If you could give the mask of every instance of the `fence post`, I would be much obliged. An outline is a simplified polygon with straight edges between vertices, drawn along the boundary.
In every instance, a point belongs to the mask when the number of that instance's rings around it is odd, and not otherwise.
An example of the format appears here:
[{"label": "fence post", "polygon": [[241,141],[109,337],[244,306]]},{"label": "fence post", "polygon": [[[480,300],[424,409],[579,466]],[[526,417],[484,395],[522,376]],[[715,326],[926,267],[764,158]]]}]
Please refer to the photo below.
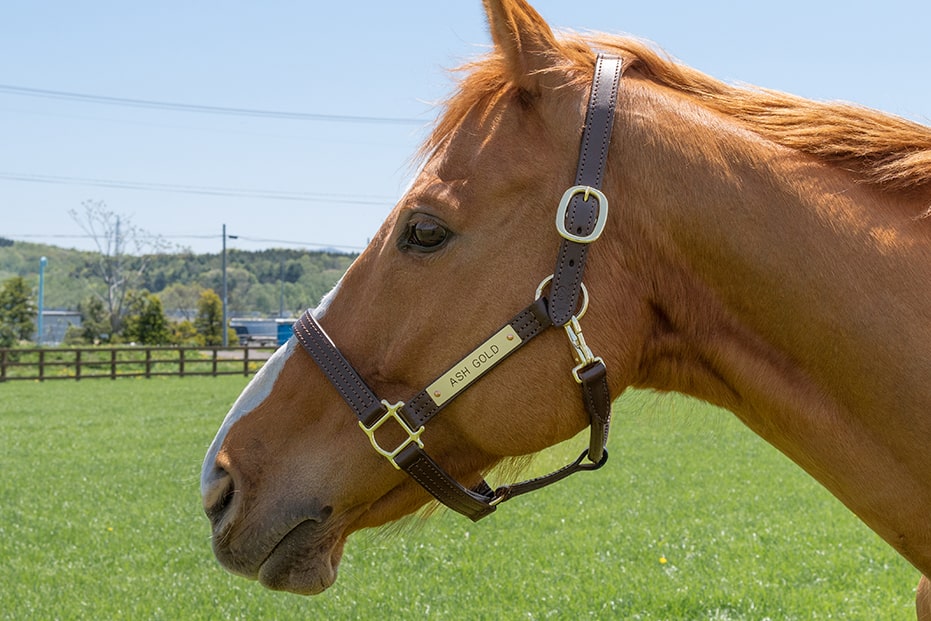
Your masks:
[{"label": "fence post", "polygon": [[145,375],[146,379],[151,378],[151,349],[147,347],[146,349],[145,366]]},{"label": "fence post", "polygon": [[40,382],[44,381],[45,361],[45,350],[41,348],[38,352],[38,378]]},{"label": "fence post", "polygon": [[250,349],[247,344],[244,349],[243,360],[243,373],[246,378],[249,374],[249,353]]},{"label": "fence post", "polygon": [[218,366],[218,348],[214,347],[212,351],[212,376],[215,377],[217,376]]},{"label": "fence post", "polygon": [[8,353],[6,349],[0,349],[0,382],[6,381],[7,365],[7,353]]},{"label": "fence post", "polygon": [[82,350],[78,348],[75,352],[75,380],[79,381],[81,378]]},{"label": "fence post", "polygon": [[182,346],[179,350],[179,376],[184,378],[185,372],[185,353],[186,349]]},{"label": "fence post", "polygon": [[117,351],[115,348],[111,350],[111,369],[110,378],[115,381],[117,374]]}]

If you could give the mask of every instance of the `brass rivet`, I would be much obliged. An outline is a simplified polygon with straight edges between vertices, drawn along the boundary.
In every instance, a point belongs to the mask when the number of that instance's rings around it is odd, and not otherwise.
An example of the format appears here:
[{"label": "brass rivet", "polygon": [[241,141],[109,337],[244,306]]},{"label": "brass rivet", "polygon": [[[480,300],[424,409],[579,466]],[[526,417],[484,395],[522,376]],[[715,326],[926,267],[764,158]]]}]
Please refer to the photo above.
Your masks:
[{"label": "brass rivet", "polygon": [[514,339],[514,334],[508,334],[507,333],[506,338],[508,341],[513,341]]},{"label": "brass rivet", "polygon": [[437,390],[438,391],[434,391],[434,396],[437,397],[441,397],[441,392]]}]

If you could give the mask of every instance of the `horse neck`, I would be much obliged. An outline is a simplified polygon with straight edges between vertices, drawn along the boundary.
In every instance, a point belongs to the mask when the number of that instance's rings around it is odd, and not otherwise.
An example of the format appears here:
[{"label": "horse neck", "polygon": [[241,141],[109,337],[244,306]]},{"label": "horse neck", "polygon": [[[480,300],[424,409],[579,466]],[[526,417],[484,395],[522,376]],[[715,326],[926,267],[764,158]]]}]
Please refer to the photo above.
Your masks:
[{"label": "horse neck", "polygon": [[931,384],[925,380],[931,360],[931,251],[927,242],[929,221],[915,218],[925,207],[899,198],[883,196],[842,171],[766,141],[748,131],[679,101],[657,101],[667,94],[638,107],[629,100],[617,129],[623,137],[613,149],[609,192],[617,197],[609,225],[618,232],[598,258],[613,266],[610,279],[602,272],[597,287],[612,311],[599,315],[600,327],[615,335],[605,357],[616,382],[689,393],[725,407],[822,483],[868,525],[927,575],[931,570],[931,533],[926,526],[931,503],[927,474],[931,469],[931,452],[924,449],[931,437]]},{"label": "horse neck", "polygon": [[650,240],[648,265],[663,266],[645,277],[652,283],[653,334],[645,343],[642,384],[691,393],[737,411],[806,411],[827,407],[865,417],[880,417],[892,409],[921,420],[931,407],[931,388],[922,379],[931,363],[927,345],[931,340],[931,256],[926,234],[931,222],[917,219],[920,207],[861,184],[848,173],[769,142],[732,123],[671,97],[663,102],[654,95],[624,116],[625,137],[613,158],[619,162],[623,202],[636,205],[639,228]]}]

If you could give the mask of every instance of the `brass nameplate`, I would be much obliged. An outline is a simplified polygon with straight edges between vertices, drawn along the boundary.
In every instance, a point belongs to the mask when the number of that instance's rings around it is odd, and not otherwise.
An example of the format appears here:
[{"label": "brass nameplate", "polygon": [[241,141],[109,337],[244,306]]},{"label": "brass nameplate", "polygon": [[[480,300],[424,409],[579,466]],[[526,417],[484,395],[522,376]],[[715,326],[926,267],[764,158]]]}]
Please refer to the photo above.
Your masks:
[{"label": "brass nameplate", "polygon": [[507,325],[479,346],[443,375],[427,387],[427,392],[437,406],[440,406],[463,390],[489,370],[509,353],[519,346],[522,341],[512,326]]}]

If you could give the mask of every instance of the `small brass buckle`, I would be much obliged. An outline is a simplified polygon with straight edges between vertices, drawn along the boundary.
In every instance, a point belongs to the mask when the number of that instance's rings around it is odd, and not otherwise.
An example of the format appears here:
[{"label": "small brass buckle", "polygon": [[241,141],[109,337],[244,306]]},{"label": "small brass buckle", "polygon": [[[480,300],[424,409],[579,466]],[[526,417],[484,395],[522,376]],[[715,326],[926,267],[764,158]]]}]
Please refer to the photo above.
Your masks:
[{"label": "small brass buckle", "polygon": [[[359,425],[367,435],[374,449],[380,454],[388,459],[396,469],[401,470],[400,466],[395,462],[395,457],[412,442],[417,444],[420,448],[424,448],[423,442],[419,439],[425,428],[422,426],[414,432],[397,412],[404,404],[403,400],[392,405],[383,399],[381,403],[388,409],[386,413],[370,427],[366,427],[360,420]],[[398,447],[391,451],[385,450],[379,445],[374,433],[389,419],[394,419],[401,427],[408,436]]]},{"label": "small brass buckle", "polygon": [[[600,191],[589,186],[576,185],[571,187],[563,194],[558,207],[556,217],[556,229],[563,238],[577,243],[588,244],[598,239],[602,233],[606,223],[608,211],[608,202],[606,196]],[[579,194],[584,194],[583,198],[586,202],[592,194],[598,201],[598,214],[595,226],[590,234],[582,236],[576,235],[568,231],[566,227],[566,217],[569,204],[572,198]]]}]

